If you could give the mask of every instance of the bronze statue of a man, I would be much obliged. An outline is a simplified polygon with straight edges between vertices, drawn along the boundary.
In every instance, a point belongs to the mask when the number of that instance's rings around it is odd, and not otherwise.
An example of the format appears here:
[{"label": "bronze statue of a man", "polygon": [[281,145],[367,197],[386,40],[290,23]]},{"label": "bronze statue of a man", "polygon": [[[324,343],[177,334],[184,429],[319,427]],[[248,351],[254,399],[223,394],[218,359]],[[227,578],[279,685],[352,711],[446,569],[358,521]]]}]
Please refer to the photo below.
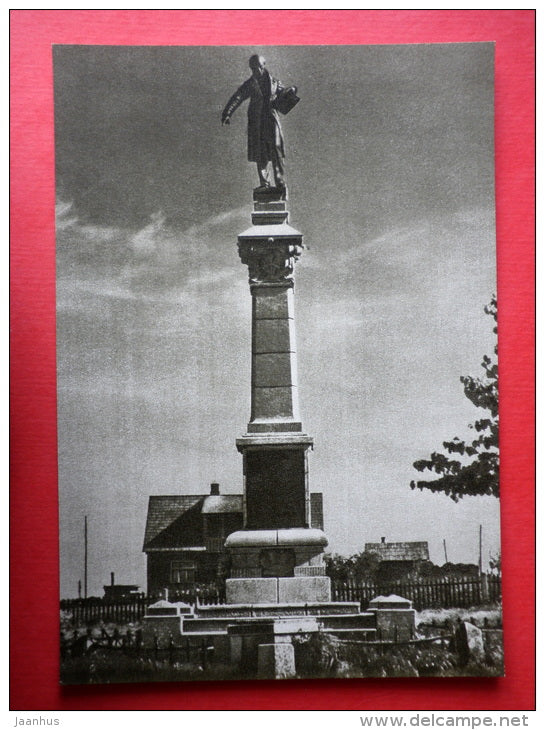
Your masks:
[{"label": "bronze statue of a man", "polygon": [[284,142],[276,104],[283,93],[291,90],[295,93],[294,86],[286,90],[279,81],[273,77],[265,67],[266,62],[262,55],[254,55],[248,60],[252,75],[237,90],[228,101],[222,113],[222,124],[229,124],[231,116],[244,100],[250,99],[248,110],[248,160],[257,163],[260,186],[257,190],[263,190],[273,187],[285,192],[284,169]]}]

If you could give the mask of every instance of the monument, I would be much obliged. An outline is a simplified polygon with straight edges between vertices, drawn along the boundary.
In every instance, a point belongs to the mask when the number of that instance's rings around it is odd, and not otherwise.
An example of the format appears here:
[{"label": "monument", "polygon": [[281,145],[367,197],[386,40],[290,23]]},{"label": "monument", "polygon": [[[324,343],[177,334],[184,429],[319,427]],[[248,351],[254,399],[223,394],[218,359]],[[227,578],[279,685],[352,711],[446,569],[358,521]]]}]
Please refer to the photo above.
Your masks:
[{"label": "monument", "polygon": [[303,431],[299,408],[295,328],[294,267],[303,252],[303,234],[290,225],[283,165],[283,143],[277,111],[289,111],[298,100],[293,87],[286,89],[267,72],[262,56],[251,56],[252,76],[234,93],[222,113],[222,123],[228,123],[232,112],[249,97],[248,160],[257,162],[260,185],[253,192],[252,225],[238,236],[238,252],[242,263],[248,267],[249,287],[252,299],[251,376],[251,410],[246,432],[235,441],[243,460],[243,528],[230,534],[224,544],[230,558],[230,574],[226,581],[226,604],[194,607],[161,601],[149,607],[144,623],[148,636],[156,636],[177,626],[183,636],[208,636],[217,654],[238,666],[244,676],[287,678],[297,676],[292,638],[322,632],[350,638],[374,640],[378,629],[409,637],[414,629],[414,613],[411,602],[396,596],[374,600],[372,611],[361,612],[359,602],[332,601],[330,579],[326,576],[323,555],[328,542],[324,531],[313,526],[307,457],[314,439]]},{"label": "monument", "polygon": [[[246,434],[235,442],[243,457],[244,490],[243,507],[244,529],[229,536],[225,544],[231,556],[231,577],[226,584],[227,602],[281,603],[331,600],[330,580],[325,575],[322,552],[328,540],[321,530],[311,528],[311,505],[308,480],[308,451],[313,445],[313,439],[303,432],[299,411],[295,330],[294,287],[294,267],[303,250],[303,235],[289,224],[283,166],[284,144],[278,114],[278,107],[286,113],[294,106],[295,86],[287,89],[267,71],[265,58],[255,54],[248,60],[252,75],[229,100],[222,114],[222,122],[228,124],[231,114],[248,97],[248,159],[257,163],[260,185],[253,194],[252,226],[238,236],[238,249],[241,260],[248,268],[252,307],[252,346],[251,413]],[[268,165],[272,167],[275,185],[271,184]],[[288,94],[293,102],[282,106]]]}]

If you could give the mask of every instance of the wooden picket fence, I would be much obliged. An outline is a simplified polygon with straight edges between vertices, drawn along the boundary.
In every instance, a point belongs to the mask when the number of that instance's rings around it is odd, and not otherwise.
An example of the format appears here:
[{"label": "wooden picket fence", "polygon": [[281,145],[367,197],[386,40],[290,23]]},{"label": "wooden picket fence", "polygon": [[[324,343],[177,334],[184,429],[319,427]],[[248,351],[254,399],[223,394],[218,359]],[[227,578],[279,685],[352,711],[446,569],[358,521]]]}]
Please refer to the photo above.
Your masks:
[{"label": "wooden picket fence", "polygon": [[371,600],[377,596],[395,594],[411,600],[415,609],[420,610],[427,608],[466,608],[498,602],[501,598],[501,580],[499,576],[485,574],[481,577],[461,577],[425,578],[384,582],[349,580],[345,582],[332,581],[333,601],[359,601],[362,609],[366,610]]},{"label": "wooden picket fence", "polygon": [[[144,616],[146,608],[152,603],[165,597],[164,590],[156,593],[147,595],[142,593],[122,599],[111,600],[95,597],[75,599],[61,599],[60,608],[71,620],[75,624],[89,624],[102,622],[126,623],[137,622]],[[193,605],[215,605],[225,603],[224,593],[216,585],[198,585],[188,589],[170,590],[168,594],[168,601],[180,601]]]},{"label": "wooden picket fence", "polygon": [[[495,575],[483,575],[481,579],[472,577],[450,578],[424,578],[416,580],[401,580],[389,582],[380,582],[351,580],[344,582],[332,580],[332,597],[334,601],[356,601],[360,603],[362,610],[366,610],[371,600],[377,596],[395,594],[411,600],[415,609],[420,610],[427,608],[470,608],[496,602],[501,599],[501,578]],[[147,605],[165,596],[161,593],[153,595],[140,594],[124,599],[119,599],[114,602],[98,598],[76,599],[62,599],[59,608],[68,615],[74,624],[87,624],[101,622],[129,623],[138,621],[143,617]],[[225,595],[216,587],[210,586],[169,592],[169,601],[182,601],[191,605],[216,605],[225,603]]]},{"label": "wooden picket fence", "polygon": [[129,598],[107,602],[99,598],[75,599],[63,599],[60,603],[61,612],[65,612],[75,625],[97,623],[101,621],[107,622],[124,623],[136,622],[141,619],[150,601],[143,593]]}]

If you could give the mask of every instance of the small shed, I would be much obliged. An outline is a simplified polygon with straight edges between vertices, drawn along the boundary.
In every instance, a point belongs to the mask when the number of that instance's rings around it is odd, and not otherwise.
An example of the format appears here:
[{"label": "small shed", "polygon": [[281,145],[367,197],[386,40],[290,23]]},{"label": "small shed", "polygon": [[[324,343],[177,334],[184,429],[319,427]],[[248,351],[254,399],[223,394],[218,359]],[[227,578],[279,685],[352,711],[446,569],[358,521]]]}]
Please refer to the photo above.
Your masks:
[{"label": "small shed", "polygon": [[377,575],[378,580],[393,580],[406,577],[417,571],[419,565],[429,561],[429,549],[427,541],[413,542],[387,542],[383,536],[380,543],[365,543],[365,552],[377,556],[380,560]]}]

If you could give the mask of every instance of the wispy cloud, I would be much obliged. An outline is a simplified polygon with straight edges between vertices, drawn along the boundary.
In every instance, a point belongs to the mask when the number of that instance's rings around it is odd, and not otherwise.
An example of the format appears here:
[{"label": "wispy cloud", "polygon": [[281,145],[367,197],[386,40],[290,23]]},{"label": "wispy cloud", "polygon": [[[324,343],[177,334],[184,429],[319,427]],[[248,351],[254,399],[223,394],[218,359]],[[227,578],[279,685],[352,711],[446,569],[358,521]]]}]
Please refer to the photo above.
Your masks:
[{"label": "wispy cloud", "polygon": [[230,278],[239,262],[232,246],[227,246],[217,229],[240,220],[241,227],[247,223],[248,211],[245,207],[226,211],[193,224],[184,230],[169,224],[162,210],[155,212],[145,226],[136,231],[127,228],[89,225],[80,221],[72,203],[60,200],[57,205],[58,307],[78,306],[78,295],[120,299],[138,299],[142,301],[178,301],[186,294],[194,296],[196,290],[215,285]]}]

